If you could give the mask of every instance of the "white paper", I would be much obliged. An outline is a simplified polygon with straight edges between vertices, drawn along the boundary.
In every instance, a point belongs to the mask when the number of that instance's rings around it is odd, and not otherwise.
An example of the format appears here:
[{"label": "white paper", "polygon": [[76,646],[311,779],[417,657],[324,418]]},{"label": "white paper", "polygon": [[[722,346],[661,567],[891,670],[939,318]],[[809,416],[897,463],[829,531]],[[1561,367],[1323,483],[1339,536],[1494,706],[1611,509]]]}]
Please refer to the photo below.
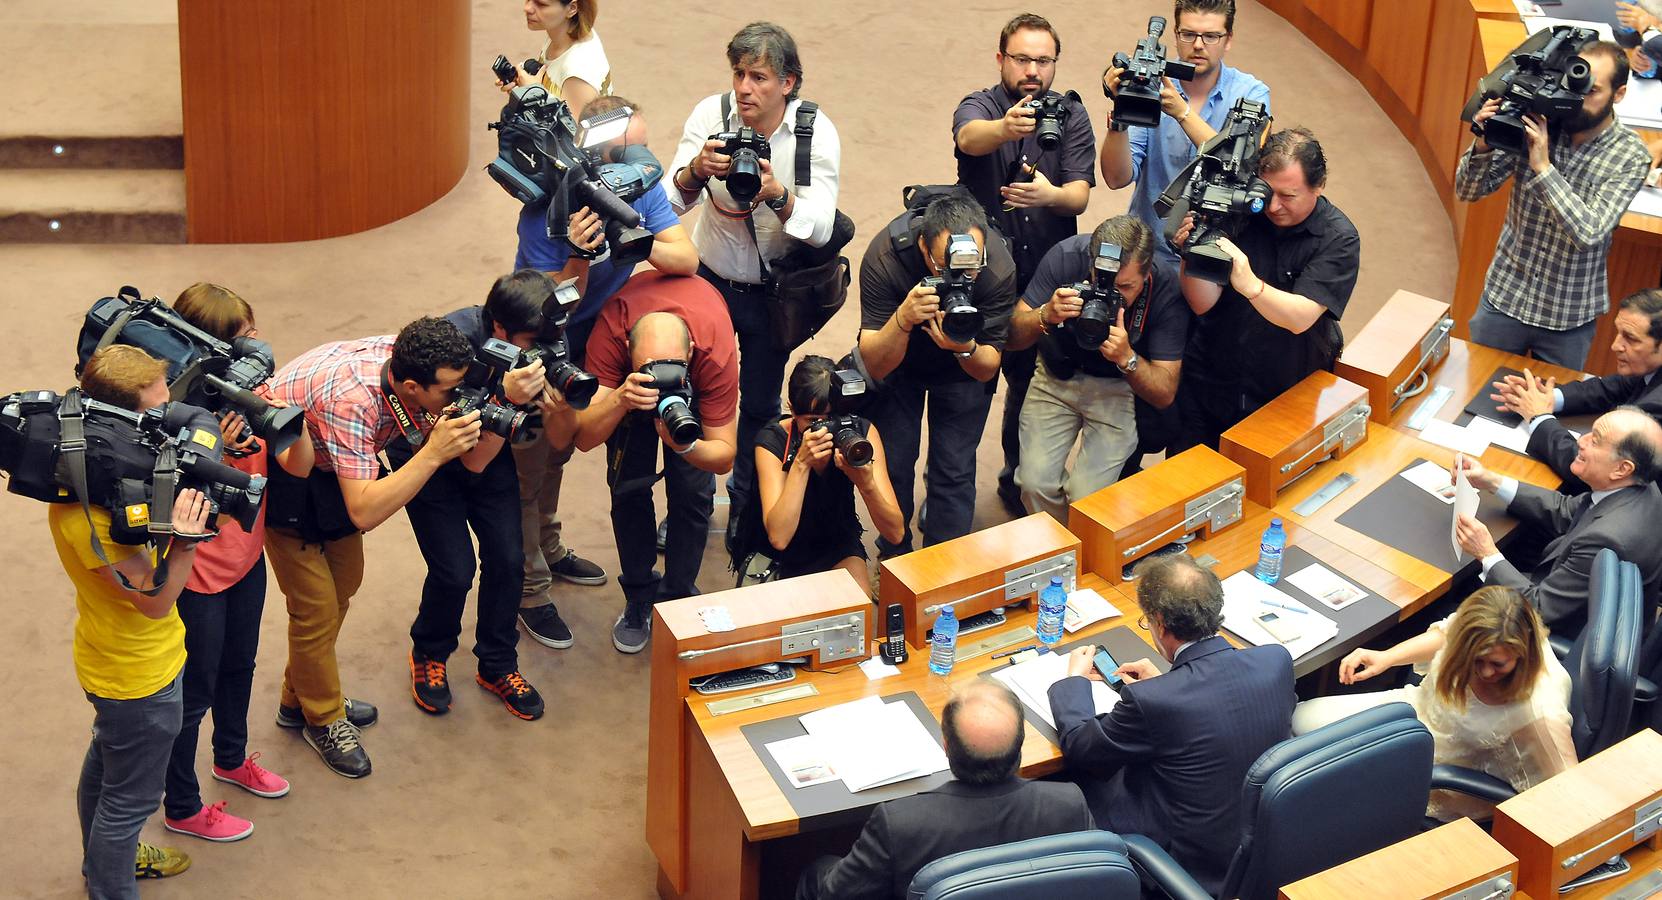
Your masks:
[{"label": "white paper", "polygon": [[1458,520],[1461,515],[1475,516],[1479,503],[1479,496],[1475,487],[1471,485],[1463,469],[1459,469],[1455,476],[1455,499],[1453,505],[1453,515],[1451,523],[1451,541],[1457,563],[1464,560],[1464,553],[1459,544],[1457,537]]},{"label": "white paper", "polygon": [[1444,503],[1452,504],[1456,498],[1449,471],[1436,463],[1429,461],[1425,461],[1400,473],[1400,476],[1424,490]]},{"label": "white paper", "polygon": [[1624,98],[1615,105],[1615,112],[1622,124],[1632,127],[1662,127],[1662,85],[1654,79],[1630,77]]},{"label": "white paper", "polygon": [[1480,456],[1488,448],[1489,442],[1483,435],[1474,433],[1465,428],[1446,421],[1433,419],[1421,431],[1419,436],[1422,440],[1475,456]]},{"label": "white paper", "polygon": [[[1068,654],[1047,653],[1026,662],[1004,667],[994,672],[992,676],[1011,688],[1028,708],[1052,728],[1056,727],[1051,711],[1048,693],[1050,686],[1066,677]],[[1118,692],[1104,682],[1090,680],[1092,694],[1095,710],[1098,715],[1108,712],[1118,703]]]},{"label": "white paper", "polygon": [[870,680],[875,680],[899,674],[898,668],[889,664],[880,656],[874,654],[859,664],[859,668],[865,673]]},{"label": "white paper", "polygon": [[1243,570],[1224,580],[1224,626],[1243,641],[1258,646],[1284,643],[1268,633],[1255,619],[1261,614],[1273,611],[1287,624],[1300,630],[1298,637],[1283,644],[1295,661],[1337,635],[1338,625],[1331,619],[1274,587],[1261,581],[1249,570]]},{"label": "white paper", "polygon": [[1367,595],[1366,591],[1348,581],[1320,564],[1313,563],[1301,570],[1285,577],[1285,580],[1331,609],[1340,610]]},{"label": "white paper", "polygon": [[823,744],[813,734],[804,735],[770,743],[765,745],[794,788],[800,788],[835,780],[839,777],[829,762]]},{"label": "white paper", "polygon": [[1467,424],[1466,429],[1469,434],[1479,436],[1490,444],[1522,454],[1526,453],[1530,434],[1523,425],[1509,426],[1482,416],[1474,416]]},{"label": "white paper", "polygon": [[948,768],[944,752],[906,702],[885,703],[878,696],[867,697],[802,715],[799,720],[807,732],[821,742],[825,759],[852,792],[932,774]]},{"label": "white paper", "polygon": [[1071,592],[1068,596],[1064,616],[1064,629],[1070,633],[1101,620],[1121,615],[1117,608],[1092,588],[1083,588]]},{"label": "white paper", "polygon": [[1647,186],[1641,188],[1630,203],[1628,211],[1644,215],[1662,216],[1662,189],[1655,187]]}]

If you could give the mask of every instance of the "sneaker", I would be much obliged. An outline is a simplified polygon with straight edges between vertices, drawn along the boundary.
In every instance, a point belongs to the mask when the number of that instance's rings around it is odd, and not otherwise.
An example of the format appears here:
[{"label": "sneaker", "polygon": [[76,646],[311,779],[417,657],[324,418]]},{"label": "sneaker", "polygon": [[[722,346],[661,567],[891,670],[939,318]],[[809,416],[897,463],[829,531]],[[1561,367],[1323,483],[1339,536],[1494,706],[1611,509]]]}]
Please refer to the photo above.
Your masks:
[{"label": "sneaker", "polygon": [[216,842],[233,842],[247,838],[254,832],[253,822],[225,812],[226,801],[222,801],[201,808],[196,814],[184,819],[164,818],[164,826],[168,831],[189,835]]},{"label": "sneaker", "polygon": [[628,654],[639,653],[646,645],[650,636],[650,604],[629,601],[625,610],[618,618],[613,629],[613,640],[615,648],[621,652]]},{"label": "sneaker", "polygon": [[667,546],[668,524],[666,519],[658,523],[656,531],[656,549],[659,554],[664,553]]},{"label": "sneaker", "polygon": [[448,684],[445,661],[431,659],[412,649],[410,656],[410,666],[412,686],[412,696],[416,705],[428,714],[439,715],[447,713],[453,699]]},{"label": "sneaker", "polygon": [[592,586],[604,585],[607,581],[607,574],[599,565],[580,557],[573,551],[568,550],[567,554],[550,568],[551,574],[574,584]]},{"label": "sneaker", "polygon": [[288,795],[291,786],[287,780],[259,765],[257,761],[261,754],[257,752],[247,758],[242,765],[234,769],[224,769],[216,765],[211,768],[212,777],[219,781],[238,786],[255,795],[266,798],[276,798]]},{"label": "sneaker", "polygon": [[141,841],[137,846],[135,861],[135,879],[164,878],[182,873],[190,867],[191,861],[188,855],[173,848],[158,847]]},{"label": "sneaker", "polygon": [[996,495],[1007,514],[1016,517],[1021,517],[1027,514],[1021,495],[1020,489],[1013,477],[1007,479],[1001,476],[998,480]]},{"label": "sneaker", "polygon": [[351,778],[360,778],[370,774],[371,764],[366,752],[362,747],[358,728],[344,717],[324,726],[305,725],[303,731],[307,743],[312,746],[330,769],[343,776]]},{"label": "sneaker", "polygon": [[574,641],[572,633],[562,619],[553,603],[548,603],[533,607],[519,609],[519,618],[531,638],[544,645],[554,649],[565,649],[571,647]]},{"label": "sneaker", "polygon": [[[360,729],[369,727],[378,721],[378,709],[372,704],[366,701],[345,698],[343,704],[347,720]],[[276,724],[280,727],[298,729],[306,725],[301,709],[280,704],[276,718]]]},{"label": "sneaker", "polygon": [[516,671],[495,679],[487,679],[482,673],[475,676],[477,683],[483,688],[500,698],[510,713],[521,719],[528,720],[536,720],[544,714],[544,702],[539,693]]}]

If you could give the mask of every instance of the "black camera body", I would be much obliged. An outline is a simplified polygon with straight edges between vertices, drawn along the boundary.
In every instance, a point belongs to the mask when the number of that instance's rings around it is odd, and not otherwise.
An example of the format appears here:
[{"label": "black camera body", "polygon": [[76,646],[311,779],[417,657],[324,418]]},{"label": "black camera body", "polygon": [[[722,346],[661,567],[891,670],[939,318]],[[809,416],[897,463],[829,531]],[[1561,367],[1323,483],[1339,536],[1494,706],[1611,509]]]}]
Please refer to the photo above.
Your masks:
[{"label": "black camera body", "polygon": [[735,201],[748,205],[753,203],[762,186],[762,174],[759,161],[771,158],[771,146],[768,138],[749,126],[742,126],[735,131],[712,134],[710,139],[724,142],[716,152],[731,157],[729,170],[724,180],[728,191]]},{"label": "black camera body", "polygon": [[983,329],[984,315],[975,304],[973,297],[973,277],[982,265],[983,255],[972,235],[960,233],[949,236],[942,275],[925,277],[922,283],[933,288],[939,298],[939,307],[943,314],[941,328],[944,335],[954,343],[964,343],[973,339]]},{"label": "black camera body", "polygon": [[1049,92],[1041,97],[1029,98],[1026,102],[1027,107],[1035,111],[1035,138],[1042,151],[1054,151],[1060,148],[1063,140],[1063,129],[1071,110],[1066,104],[1067,100],[1081,102],[1079,95],[1071,90],[1064,94]]},{"label": "black camera body", "polygon": [[643,365],[639,371],[652,379],[648,386],[660,392],[655,414],[662,420],[671,440],[677,445],[688,446],[702,435],[702,424],[691,406],[693,394],[686,362],[678,360],[653,360]]},{"label": "black camera body", "polygon": [[459,390],[451,404],[446,407],[445,414],[448,418],[458,418],[474,411],[479,412],[481,429],[512,441],[525,427],[529,417],[528,413],[515,407],[495,402],[493,388],[500,380],[501,374],[520,366],[521,350],[510,342],[488,337],[475,352],[474,367],[469,374],[472,381],[475,372],[483,372],[483,377],[476,379],[484,383],[470,385]]},{"label": "black camera body", "polygon": [[1217,134],[1201,147],[1197,155],[1175,178],[1155,202],[1155,212],[1166,219],[1166,234],[1169,239],[1181,226],[1185,214],[1193,213],[1194,226],[1181,250],[1186,275],[1218,284],[1227,284],[1234,260],[1215,245],[1219,237],[1233,236],[1249,215],[1262,212],[1272,191],[1258,174],[1259,153],[1272,120],[1263,104],[1242,98],[1235,103]]},{"label": "black camera body", "polygon": [[558,390],[569,406],[579,410],[587,408],[598,387],[598,379],[573,363],[566,336],[570,312],[581,299],[573,279],[559,284],[543,305],[540,328],[531,348],[520,353],[518,367],[540,360],[544,363],[546,380]]},{"label": "black camera body", "polygon": [[[511,61],[504,55],[499,54],[491,64],[490,69],[493,75],[503,84],[513,84],[516,77],[515,67]],[[521,67],[527,74],[535,76],[542,70],[542,63],[533,57],[525,60]]]},{"label": "black camera body", "polygon": [[866,393],[866,381],[856,370],[840,369],[833,372],[830,389],[828,415],[810,424],[809,430],[826,430],[831,433],[835,448],[849,464],[856,467],[869,465],[873,458],[873,445],[862,433],[863,420],[854,415]]},{"label": "black camera body", "polygon": [[1462,119],[1470,123],[1487,99],[1500,99],[1498,111],[1481,125],[1474,122],[1471,129],[1493,148],[1520,156],[1528,152],[1524,118],[1536,113],[1552,124],[1574,117],[1583,107],[1584,98],[1593,85],[1590,66],[1580,52],[1599,38],[1595,30],[1567,25],[1558,25],[1530,36],[1493,71],[1484,77],[1463,110]]},{"label": "black camera body", "polygon": [[1081,348],[1097,349],[1106,339],[1126,301],[1115,283],[1122,264],[1122,249],[1117,245],[1105,242],[1099,247],[1093,263],[1090,281],[1076,283],[1071,287],[1079,293],[1082,303],[1079,315],[1065,325]]},{"label": "black camera body", "polygon": [[1132,125],[1153,127],[1158,126],[1162,112],[1160,94],[1165,76],[1182,81],[1192,81],[1197,73],[1194,64],[1184,61],[1167,59],[1165,49],[1160,42],[1167,24],[1163,17],[1154,16],[1149,19],[1147,36],[1141,39],[1130,56],[1118,51],[1112,58],[1113,67],[1124,69],[1116,96],[1109,96],[1114,102],[1112,129],[1122,131]]}]

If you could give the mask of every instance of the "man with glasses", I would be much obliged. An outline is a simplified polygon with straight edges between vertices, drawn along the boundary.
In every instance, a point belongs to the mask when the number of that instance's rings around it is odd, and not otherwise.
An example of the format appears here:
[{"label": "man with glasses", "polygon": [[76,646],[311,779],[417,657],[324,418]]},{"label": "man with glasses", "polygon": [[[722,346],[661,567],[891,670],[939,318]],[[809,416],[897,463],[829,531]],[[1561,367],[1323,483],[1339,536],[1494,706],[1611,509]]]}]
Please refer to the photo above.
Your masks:
[{"label": "man with glasses", "polygon": [[[926,468],[927,513],[919,523],[925,546],[958,537],[971,531],[975,497],[975,457],[991,403],[985,384],[997,376],[1016,288],[1016,268],[1002,240],[988,240],[988,222],[978,202],[962,192],[935,198],[908,228],[916,213],[910,210],[875,235],[862,261],[860,276],[861,320],[858,351],[872,381],[882,382],[864,413],[884,437],[889,473],[906,527],[899,545],[877,540],[881,557],[910,552],[915,472],[926,402],[930,435]],[[970,300],[983,318],[978,333],[964,341],[948,336],[940,294],[924,278],[946,273],[950,244],[967,236],[975,243],[981,265],[973,267]]]},{"label": "man with glasses", "polygon": [[[1096,142],[1087,111],[1079,101],[1051,91],[1060,52],[1059,36],[1046,18],[1023,13],[1010,20],[1001,31],[997,60],[1000,83],[965,97],[955,111],[953,125],[959,184],[967,187],[1010,244],[1019,289],[1032,278],[1045,254],[1059,242],[1077,233],[1076,217],[1084,211],[1095,179],[1092,157]],[[1019,421],[1023,402],[1034,372],[1036,352],[1030,348],[1006,354],[1002,362],[1007,388],[1001,438],[1006,463],[998,478],[1000,498],[1016,513],[1022,508],[1013,476],[1020,460]],[[1028,102],[1048,98],[1061,100],[1060,142],[1053,149],[1042,149],[1038,135],[1039,113]]]}]

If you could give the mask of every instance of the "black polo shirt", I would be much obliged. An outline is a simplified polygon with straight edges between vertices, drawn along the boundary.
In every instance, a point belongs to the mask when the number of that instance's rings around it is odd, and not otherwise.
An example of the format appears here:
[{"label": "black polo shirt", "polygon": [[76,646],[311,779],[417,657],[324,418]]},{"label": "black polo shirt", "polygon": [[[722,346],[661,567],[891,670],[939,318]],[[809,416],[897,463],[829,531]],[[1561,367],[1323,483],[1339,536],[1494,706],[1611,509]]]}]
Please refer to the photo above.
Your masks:
[{"label": "black polo shirt", "polygon": [[1300,335],[1268,322],[1245,297],[1227,284],[1214,308],[1198,318],[1184,358],[1184,378],[1246,397],[1251,408],[1269,401],[1317,369],[1332,369],[1344,342],[1339,324],[1358,276],[1360,240],[1353,223],[1335,206],[1322,196],[1309,216],[1300,224],[1281,230],[1262,215],[1251,216],[1234,241],[1246,255],[1255,273],[1271,286],[1306,297],[1326,308],[1319,320]]},{"label": "black polo shirt", "polygon": [[[1177,270],[1169,264],[1154,258],[1149,265],[1149,281],[1138,301],[1126,309],[1126,325],[1131,334],[1131,346],[1138,354],[1149,360],[1170,361],[1182,359],[1193,315],[1181,293]],[[1089,280],[1093,263],[1091,234],[1080,234],[1062,240],[1046,254],[1022,295],[1026,304],[1036,309],[1044,304],[1057,289]],[[1039,353],[1052,375],[1065,380],[1077,372],[1098,377],[1121,378],[1123,374],[1096,349],[1081,347],[1066,323],[1039,338]]]},{"label": "black polo shirt", "polygon": [[1005,142],[991,153],[980,157],[966,155],[956,146],[956,135],[963,125],[974,120],[1000,120],[1019,98],[999,84],[964,97],[954,113],[952,130],[958,167],[958,183],[968,188],[1008,239],[1021,286],[1027,283],[1050,248],[1077,232],[1076,217],[1059,215],[1048,207],[1005,212],[999,189],[1010,183],[1016,162],[1024,156],[1056,187],[1082,180],[1094,187],[1097,153],[1090,115],[1082,103],[1066,99],[1064,103],[1069,112],[1063,124],[1063,141],[1057,151],[1042,151],[1032,133],[1020,141]]},{"label": "black polo shirt", "polygon": [[[929,273],[919,247],[896,250],[886,227],[877,230],[860,265],[861,329],[879,331],[908,294]],[[1005,243],[992,236],[986,241],[987,261],[973,283],[972,299],[983,315],[983,325],[976,342],[1002,350],[1007,338],[1008,320],[1017,295],[1015,266]],[[974,380],[951,352],[938,347],[920,324],[912,329],[906,353],[896,370],[924,385],[931,385]],[[910,219],[911,212],[901,214]]]}]

